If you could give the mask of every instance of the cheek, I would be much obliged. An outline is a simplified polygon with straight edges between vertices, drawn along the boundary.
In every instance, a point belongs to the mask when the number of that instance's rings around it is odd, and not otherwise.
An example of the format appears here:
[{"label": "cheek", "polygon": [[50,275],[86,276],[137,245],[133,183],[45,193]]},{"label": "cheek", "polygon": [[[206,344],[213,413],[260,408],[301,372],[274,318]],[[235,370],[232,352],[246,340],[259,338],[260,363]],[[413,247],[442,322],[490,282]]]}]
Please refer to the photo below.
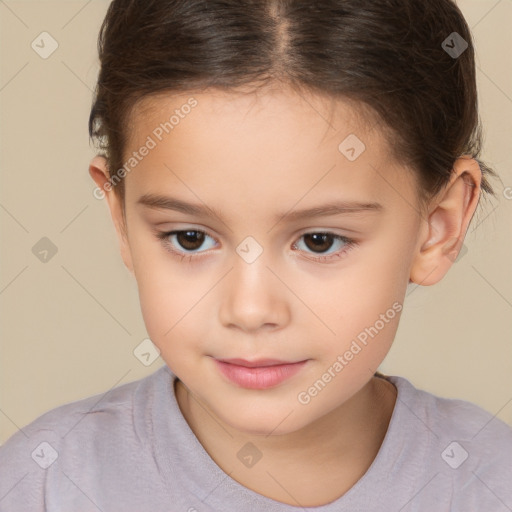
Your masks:
[{"label": "cheek", "polygon": [[414,246],[417,235],[415,225],[399,226],[393,221],[388,221],[389,226],[379,232],[373,239],[368,241],[367,245],[361,253],[361,259],[357,262],[358,270],[358,287],[364,293],[370,293],[375,296],[375,300],[381,299],[393,302],[403,297],[409,280],[410,269],[414,256]]},{"label": "cheek", "polygon": [[[320,267],[314,272],[309,264],[284,272],[283,281],[293,283],[293,291],[301,300],[295,298],[284,290],[274,295],[278,300],[287,301],[290,313],[291,331],[307,333],[304,338],[322,340],[318,351],[312,346],[313,357],[317,356],[327,362],[334,356],[348,351],[355,339],[362,349],[357,356],[358,360],[370,364],[388,351],[398,325],[397,302],[401,305],[408,282],[407,266],[408,256],[403,233],[400,240],[395,231],[366,242],[365,250],[354,251],[344,264]],[[210,272],[199,273],[190,265],[172,257],[154,240],[148,236],[132,246],[132,256],[143,318],[150,338],[160,350],[166,363],[172,357],[183,357],[184,352],[208,352],[207,340],[218,326],[218,318],[215,313],[221,303],[236,286],[227,278],[213,289],[218,277]],[[385,315],[385,325],[380,319],[380,315]],[[372,335],[377,329],[379,335]]]},{"label": "cheek", "polygon": [[160,350],[163,356],[166,351],[171,350],[177,345],[174,340],[183,339],[192,320],[197,326],[197,306],[205,291],[202,286],[191,278],[189,273],[185,271],[153,241],[140,251],[132,251],[135,277],[137,282],[141,311],[147,331],[152,341]]},{"label": "cheek", "polygon": [[197,371],[199,358],[206,351],[202,345],[207,336],[200,331],[205,329],[198,317],[199,308],[193,306],[201,295],[195,293],[189,288],[185,294],[179,290],[186,284],[178,279],[168,279],[156,280],[146,277],[139,286],[139,294],[143,319],[149,336],[153,343],[159,349],[161,357],[173,372],[178,375],[193,374]]},{"label": "cheek", "polygon": [[409,276],[408,269],[410,255],[402,237],[394,243],[385,243],[381,240],[372,241],[373,247],[367,249],[355,263],[346,268],[340,273],[335,286],[329,286],[330,297],[323,299],[324,307],[321,317],[332,327],[336,334],[327,334],[326,341],[332,340],[325,345],[325,355],[332,363],[337,356],[346,354],[346,359],[349,363],[350,373],[358,369],[376,368],[390,349],[398,327]]}]

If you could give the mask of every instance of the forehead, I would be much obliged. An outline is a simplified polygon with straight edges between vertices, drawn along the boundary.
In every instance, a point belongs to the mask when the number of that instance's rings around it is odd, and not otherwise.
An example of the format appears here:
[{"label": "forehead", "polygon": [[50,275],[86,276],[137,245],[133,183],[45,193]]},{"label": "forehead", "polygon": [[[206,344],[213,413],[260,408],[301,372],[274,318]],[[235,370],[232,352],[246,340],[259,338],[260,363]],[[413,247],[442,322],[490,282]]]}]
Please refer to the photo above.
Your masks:
[{"label": "forehead", "polygon": [[244,92],[222,91],[213,89],[205,92],[168,93],[146,98],[137,104],[130,115],[126,158],[151,138],[154,146],[128,179],[127,188],[142,194],[154,192],[155,187],[177,184],[184,176],[191,187],[218,188],[221,183],[242,195],[251,192],[267,199],[290,190],[290,196],[307,192],[313,195],[334,187],[349,194],[353,191],[364,190],[369,194],[364,200],[386,201],[386,193],[392,192],[393,188],[386,190],[386,182],[398,181],[401,187],[415,187],[413,174],[392,159],[387,133],[370,111],[352,102],[284,89]]},{"label": "forehead", "polygon": [[[367,139],[380,133],[372,133],[372,128],[378,124],[378,118],[370,108],[354,101],[306,92],[298,92],[290,88],[280,88],[262,87],[261,90],[252,90],[245,92],[243,88],[228,91],[212,88],[206,91],[164,92],[141,98],[132,108],[127,125],[129,129],[128,136],[129,145],[133,145],[142,136],[155,128],[155,123],[166,122],[175,113],[173,130],[180,124],[192,124],[180,122],[190,117],[209,126],[214,122],[218,130],[243,125],[249,127],[251,123],[258,123],[268,129],[270,123],[283,122],[292,122],[299,128],[306,126],[315,129],[315,134],[311,133],[309,138],[323,130],[323,135],[337,137],[344,127],[350,127]],[[389,149],[383,138],[373,142],[382,143],[384,151]],[[291,134],[297,135],[288,130],[281,135]],[[195,105],[190,108],[192,101]]]}]

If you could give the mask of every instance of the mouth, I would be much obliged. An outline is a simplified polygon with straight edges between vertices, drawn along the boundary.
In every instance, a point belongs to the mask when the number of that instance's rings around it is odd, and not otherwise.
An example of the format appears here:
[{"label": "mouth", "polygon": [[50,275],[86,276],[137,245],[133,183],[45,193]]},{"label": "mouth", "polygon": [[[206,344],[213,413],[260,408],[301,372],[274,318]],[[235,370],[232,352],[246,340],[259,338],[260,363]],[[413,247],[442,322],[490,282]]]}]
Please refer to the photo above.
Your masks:
[{"label": "mouth", "polygon": [[234,358],[230,359],[216,359],[219,361],[229,364],[250,368],[268,367],[282,365],[295,364],[304,361],[285,361],[274,359],[262,359],[250,361],[243,359]]},{"label": "mouth", "polygon": [[292,362],[272,359],[262,359],[253,361],[249,361],[242,359],[214,359],[216,366],[224,378],[242,388],[251,389],[266,389],[277,386],[283,382],[296,374],[304,367],[308,360]]}]

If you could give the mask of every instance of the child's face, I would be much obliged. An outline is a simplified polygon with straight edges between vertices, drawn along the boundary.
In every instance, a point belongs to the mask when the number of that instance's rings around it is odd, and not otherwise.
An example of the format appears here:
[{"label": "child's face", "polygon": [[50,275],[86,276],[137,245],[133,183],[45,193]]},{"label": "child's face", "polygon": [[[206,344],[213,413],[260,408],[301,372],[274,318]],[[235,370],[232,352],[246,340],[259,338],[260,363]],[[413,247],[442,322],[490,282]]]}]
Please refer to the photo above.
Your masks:
[{"label": "child's face", "polygon": [[[415,182],[411,171],[393,162],[382,134],[365,129],[348,105],[339,104],[329,126],[329,105],[317,97],[280,93],[235,96],[214,92],[193,95],[198,105],[182,109],[192,95],[181,95],[153,101],[154,108],[135,114],[130,125],[134,127],[127,155],[147,144],[149,135],[156,144],[125,178],[125,204],[128,239],[123,258],[137,279],[143,316],[150,337],[173,372],[219,419],[244,432],[281,434],[298,430],[340,406],[366,385],[389,350],[397,330],[400,311],[425,225],[418,212]],[[276,359],[288,362],[307,361],[294,375],[266,389],[247,388],[230,381],[219,369],[215,359]],[[294,218],[294,212],[343,201],[380,204],[382,208],[313,217]],[[196,215],[140,204],[140,199],[151,195],[174,199],[218,211],[223,220],[212,214]],[[168,244],[181,254],[194,254],[190,261],[170,252],[154,232],[206,231],[203,242],[197,232],[168,237]],[[342,239],[302,236],[325,232],[352,238],[358,244],[348,249]],[[157,128],[174,114],[174,128],[167,134]],[[350,134],[355,134],[367,147],[353,162],[361,149],[353,138],[338,148]]]}]

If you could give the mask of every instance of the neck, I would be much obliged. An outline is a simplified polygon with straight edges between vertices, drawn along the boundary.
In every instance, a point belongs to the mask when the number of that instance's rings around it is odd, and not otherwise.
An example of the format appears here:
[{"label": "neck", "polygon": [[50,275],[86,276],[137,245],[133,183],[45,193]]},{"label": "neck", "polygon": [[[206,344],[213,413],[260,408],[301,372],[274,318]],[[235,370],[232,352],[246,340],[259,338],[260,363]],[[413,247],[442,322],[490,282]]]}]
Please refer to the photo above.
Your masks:
[{"label": "neck", "polygon": [[[346,402],[334,410],[299,430],[283,435],[251,435],[238,431],[220,420],[191,394],[181,381],[176,381],[176,395],[179,406],[187,422],[201,444],[218,466],[235,480],[246,487],[267,497],[295,506],[321,506],[339,497],[351,488],[366,472],[376,457],[386,433],[396,400],[396,387],[385,379],[374,377],[357,393]],[[246,467],[236,458],[240,448],[250,442],[265,456],[254,466]]]}]

